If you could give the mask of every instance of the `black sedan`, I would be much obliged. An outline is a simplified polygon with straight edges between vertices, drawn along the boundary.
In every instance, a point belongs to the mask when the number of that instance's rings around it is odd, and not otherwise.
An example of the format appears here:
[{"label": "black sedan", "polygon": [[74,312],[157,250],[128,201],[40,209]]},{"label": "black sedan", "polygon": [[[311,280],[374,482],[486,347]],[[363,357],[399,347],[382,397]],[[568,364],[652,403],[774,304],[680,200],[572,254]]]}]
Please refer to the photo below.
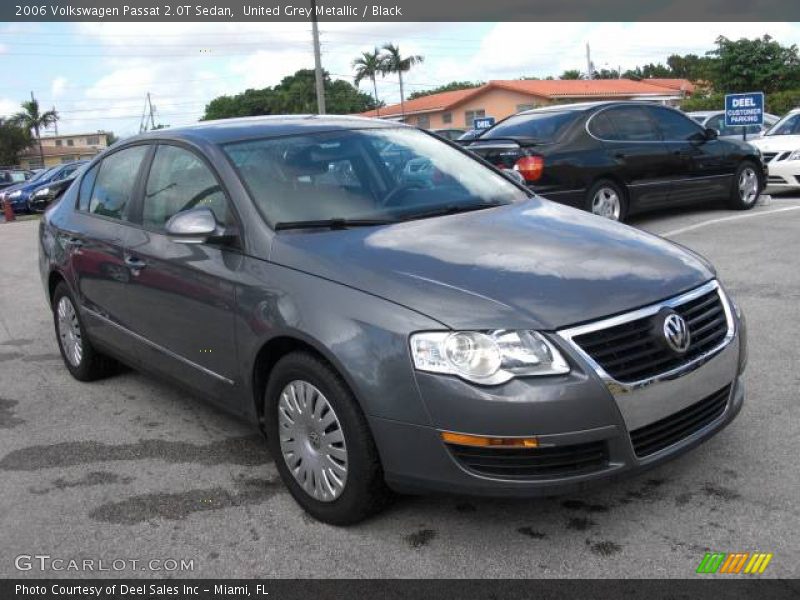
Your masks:
[{"label": "black sedan", "polygon": [[744,210],[754,206],[764,185],[765,173],[758,151],[745,142],[718,139],[716,131],[703,128],[678,110],[645,102],[595,102],[554,106],[526,111],[499,122],[467,147],[497,167],[518,171],[531,189],[548,198],[616,220],[623,220],[631,213],[655,208],[670,207],[711,200],[724,200],[730,208]]}]

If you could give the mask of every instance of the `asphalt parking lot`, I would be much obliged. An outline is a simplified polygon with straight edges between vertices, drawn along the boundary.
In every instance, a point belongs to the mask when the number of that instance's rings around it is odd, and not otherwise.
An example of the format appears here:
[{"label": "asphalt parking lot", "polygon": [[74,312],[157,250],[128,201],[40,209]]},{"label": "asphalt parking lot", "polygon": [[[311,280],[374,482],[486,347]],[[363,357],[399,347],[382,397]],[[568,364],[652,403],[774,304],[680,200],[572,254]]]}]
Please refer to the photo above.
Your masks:
[{"label": "asphalt parking lot", "polygon": [[[0,538],[0,577],[151,576],[206,577],[692,577],[705,551],[775,553],[764,577],[800,577],[800,506],[798,502],[800,419],[800,198],[779,198],[743,214],[710,207],[638,218],[633,224],[677,241],[709,257],[747,315],[751,337],[745,406],[734,424],[698,449],[644,475],[581,495],[530,501],[491,500],[441,496],[400,498],[389,511],[354,528],[334,528],[308,519],[283,488],[258,433],[182,391],[131,370],[93,385],[75,382],[62,367],[36,265],[36,221],[0,225]],[[37,554],[80,560],[194,560],[193,572],[170,573],[128,568],[121,572],[17,571],[14,557]]]}]

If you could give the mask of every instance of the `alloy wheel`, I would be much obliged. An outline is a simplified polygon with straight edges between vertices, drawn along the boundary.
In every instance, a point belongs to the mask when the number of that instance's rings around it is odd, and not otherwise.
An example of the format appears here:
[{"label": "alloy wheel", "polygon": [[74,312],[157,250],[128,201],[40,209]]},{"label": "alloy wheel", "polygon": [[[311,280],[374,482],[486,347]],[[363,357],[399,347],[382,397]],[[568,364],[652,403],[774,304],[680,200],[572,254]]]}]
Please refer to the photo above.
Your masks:
[{"label": "alloy wheel", "polygon": [[65,356],[71,365],[76,368],[80,366],[83,357],[82,334],[76,311],[72,303],[68,297],[62,296],[57,305],[57,311],[58,333]]},{"label": "alloy wheel", "polygon": [[277,407],[280,448],[284,462],[294,478],[308,495],[321,502],[331,502],[340,496],[346,486],[348,470],[348,455],[344,436],[340,422],[331,404],[320,390],[308,382],[301,380],[293,380],[283,388]]},{"label": "alloy wheel", "polygon": [[758,193],[758,178],[754,169],[750,167],[745,167],[740,174],[738,185],[740,198],[745,205],[750,205],[756,200]]},{"label": "alloy wheel", "polygon": [[613,188],[607,187],[600,187],[593,196],[591,208],[593,214],[618,221],[621,213],[621,202],[618,194]]}]

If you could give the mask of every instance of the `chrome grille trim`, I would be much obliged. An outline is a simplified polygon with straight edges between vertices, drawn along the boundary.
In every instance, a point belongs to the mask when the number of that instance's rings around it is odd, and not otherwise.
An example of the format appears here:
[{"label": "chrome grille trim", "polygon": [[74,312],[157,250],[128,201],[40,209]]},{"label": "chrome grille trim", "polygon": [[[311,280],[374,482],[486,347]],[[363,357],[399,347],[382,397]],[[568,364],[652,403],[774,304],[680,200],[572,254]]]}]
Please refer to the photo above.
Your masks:
[{"label": "chrome grille trim", "polygon": [[[654,304],[623,314],[587,324],[557,331],[557,335],[569,344],[588,364],[604,382],[613,394],[632,391],[660,381],[675,379],[698,368],[729,345],[736,334],[732,308],[729,299],[720,285],[715,279],[688,292]],[[707,294],[713,290],[719,294],[725,315],[727,326],[726,334],[720,343],[699,356],[684,364],[653,376],[633,382],[622,382],[615,379],[574,340],[577,336],[610,328],[652,316],[664,308],[674,308]]]}]

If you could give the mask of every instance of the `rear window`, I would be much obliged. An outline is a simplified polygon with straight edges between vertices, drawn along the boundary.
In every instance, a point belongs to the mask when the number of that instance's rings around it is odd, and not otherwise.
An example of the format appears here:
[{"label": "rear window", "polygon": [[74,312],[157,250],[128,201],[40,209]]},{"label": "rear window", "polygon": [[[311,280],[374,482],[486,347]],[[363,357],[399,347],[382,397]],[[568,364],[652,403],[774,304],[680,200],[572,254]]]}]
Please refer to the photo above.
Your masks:
[{"label": "rear window", "polygon": [[480,137],[486,139],[507,137],[518,138],[528,138],[543,142],[548,142],[557,140],[578,115],[578,111],[571,110],[567,111],[549,111],[512,116],[496,125]]}]

